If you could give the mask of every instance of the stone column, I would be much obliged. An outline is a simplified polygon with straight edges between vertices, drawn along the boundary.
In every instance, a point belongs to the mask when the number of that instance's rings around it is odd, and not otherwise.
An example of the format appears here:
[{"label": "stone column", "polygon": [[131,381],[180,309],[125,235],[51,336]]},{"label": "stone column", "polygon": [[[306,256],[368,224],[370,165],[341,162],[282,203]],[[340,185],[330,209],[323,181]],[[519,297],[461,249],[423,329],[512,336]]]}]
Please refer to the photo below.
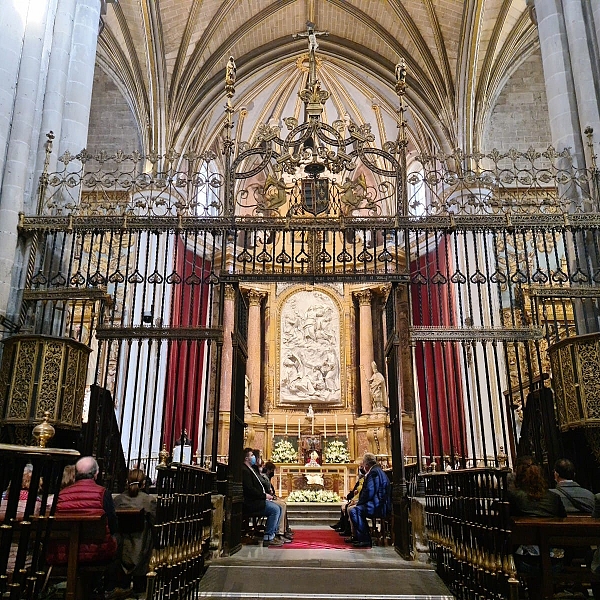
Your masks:
[{"label": "stone column", "polygon": [[221,359],[220,405],[220,411],[226,413],[230,412],[231,404],[232,366],[233,362],[233,356],[232,335],[234,330],[235,312],[235,289],[230,285],[226,285],[223,311],[223,343]]},{"label": "stone column", "polygon": [[51,19],[50,8],[34,7],[31,2],[28,10],[24,7],[21,14],[26,21],[20,53],[17,78],[14,82],[15,87],[11,118],[10,129],[6,151],[6,160],[2,177],[0,196],[0,313],[6,313],[9,304],[18,238],[17,226],[19,212],[23,211],[26,202],[25,197],[27,190],[31,193],[32,166],[30,158],[32,143],[36,145],[39,132],[35,130],[36,115],[42,101],[43,93],[40,74],[43,70],[42,64],[47,22]]},{"label": "stone column", "polygon": [[248,344],[247,375],[251,385],[250,390],[250,410],[252,414],[259,414],[261,373],[262,355],[261,320],[261,302],[264,294],[255,290],[248,291],[249,305],[248,328]]},{"label": "stone column", "polygon": [[[62,133],[62,123],[65,101],[70,59],[77,0],[58,0],[57,10],[54,25],[54,36],[49,58],[46,91],[39,139],[36,180],[41,176],[46,155],[45,148],[46,134],[51,130],[59,141]],[[49,172],[55,171],[59,152],[52,152],[49,163]]]},{"label": "stone column", "polygon": [[364,290],[354,293],[359,302],[359,323],[360,327],[359,338],[360,383],[361,395],[361,410],[362,414],[368,414],[372,412],[372,403],[369,380],[372,374],[372,363],[374,359],[372,322],[371,305],[372,294],[370,290]]},{"label": "stone column", "polygon": [[75,154],[86,146],[92,93],[101,3],[101,0],[77,0],[75,11],[69,67],[65,95],[65,103],[59,147],[60,154],[67,150]]},{"label": "stone column", "polygon": [[[560,151],[567,147],[581,160],[583,156],[582,128],[586,126],[580,122],[576,96],[572,60],[569,48],[569,40],[562,7],[562,0],[535,0],[534,4],[541,50],[552,138],[554,146]],[[589,71],[581,76],[592,77]]]}]

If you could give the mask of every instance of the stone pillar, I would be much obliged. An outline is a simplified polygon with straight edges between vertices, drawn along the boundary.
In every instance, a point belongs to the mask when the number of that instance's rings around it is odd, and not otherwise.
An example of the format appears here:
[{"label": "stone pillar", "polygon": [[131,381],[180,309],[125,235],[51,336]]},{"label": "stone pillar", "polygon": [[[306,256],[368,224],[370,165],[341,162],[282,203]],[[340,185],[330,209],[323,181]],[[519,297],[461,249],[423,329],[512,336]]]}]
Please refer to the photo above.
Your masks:
[{"label": "stone pillar", "polygon": [[261,373],[262,355],[261,320],[261,301],[265,294],[251,289],[248,293],[249,303],[248,328],[248,345],[247,376],[250,382],[250,410],[252,414],[259,414]]},{"label": "stone pillar", "polygon": [[27,18],[18,61],[18,73],[15,81],[14,102],[12,109],[10,128],[0,194],[0,313],[5,313],[9,303],[18,238],[17,226],[19,212],[23,211],[26,202],[25,197],[27,190],[31,193],[31,179],[32,167],[30,155],[32,143],[36,145],[39,132],[35,130],[36,115],[43,97],[40,74],[43,70],[42,60],[46,35],[46,26],[49,19],[50,5],[44,9],[35,2],[29,2],[29,11],[24,7],[21,12],[22,18]]},{"label": "stone pillar", "polygon": [[69,67],[66,85],[65,102],[59,148],[60,155],[67,150],[76,153],[86,147],[92,92],[101,4],[101,0],[77,0],[75,11]]},{"label": "stone pillar", "polygon": [[220,412],[225,413],[229,413],[231,406],[231,396],[232,374],[233,355],[232,336],[234,330],[235,312],[235,289],[230,285],[226,285],[223,311],[223,343],[221,359],[220,405]]},{"label": "stone pillar", "polygon": [[[46,134],[51,130],[59,141],[62,134],[62,122],[65,102],[74,24],[77,0],[58,0],[57,10],[54,25],[54,37],[48,65],[47,86],[43,109],[38,152],[36,176],[38,180],[42,173],[46,155],[45,148]],[[52,152],[49,163],[49,172],[55,171],[59,152]]]},{"label": "stone pillar", "polygon": [[20,271],[23,252],[18,246],[17,224],[19,211],[33,212],[37,205],[38,178],[45,155],[43,147],[48,129],[61,133],[57,146],[58,154],[68,148],[76,153],[86,145],[101,5],[101,0],[19,0],[1,8],[0,15],[0,48],[3,58],[0,67],[0,314],[14,313],[16,309],[16,293],[11,298],[11,290],[19,285]]},{"label": "stone pillar", "polygon": [[[554,146],[560,151],[569,146],[572,152],[579,157],[581,167],[583,154],[582,130],[586,125],[580,122],[575,87],[572,58],[569,48],[569,39],[562,6],[564,0],[535,0],[535,14],[537,22],[546,88],[551,133]],[[581,73],[582,77],[593,77],[592,72]],[[579,29],[578,25],[573,23],[569,29]],[[574,45],[580,47],[581,41],[574,40]]]},{"label": "stone pillar", "polygon": [[372,412],[372,403],[369,380],[372,374],[372,363],[374,359],[372,322],[371,305],[372,294],[370,290],[364,290],[354,293],[359,302],[359,323],[360,327],[359,338],[360,383],[361,395],[361,410],[362,414],[368,414]]}]

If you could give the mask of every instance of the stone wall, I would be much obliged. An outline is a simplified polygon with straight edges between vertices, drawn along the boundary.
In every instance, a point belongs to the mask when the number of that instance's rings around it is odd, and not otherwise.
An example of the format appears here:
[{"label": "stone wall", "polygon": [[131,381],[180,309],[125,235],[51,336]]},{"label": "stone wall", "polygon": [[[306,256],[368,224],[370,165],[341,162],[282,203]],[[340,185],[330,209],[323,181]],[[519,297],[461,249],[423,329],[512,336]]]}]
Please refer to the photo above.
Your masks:
[{"label": "stone wall", "polygon": [[551,144],[551,136],[543,70],[540,52],[536,51],[512,74],[498,98],[490,119],[485,129],[482,142],[482,151],[488,151],[492,149],[507,150],[513,147],[523,151],[532,146],[537,149],[544,149]]},{"label": "stone wall", "polygon": [[136,150],[141,151],[140,133],[133,113],[125,98],[113,80],[96,64],[88,137],[87,148],[92,154],[100,150],[111,152],[122,149],[126,154]]}]

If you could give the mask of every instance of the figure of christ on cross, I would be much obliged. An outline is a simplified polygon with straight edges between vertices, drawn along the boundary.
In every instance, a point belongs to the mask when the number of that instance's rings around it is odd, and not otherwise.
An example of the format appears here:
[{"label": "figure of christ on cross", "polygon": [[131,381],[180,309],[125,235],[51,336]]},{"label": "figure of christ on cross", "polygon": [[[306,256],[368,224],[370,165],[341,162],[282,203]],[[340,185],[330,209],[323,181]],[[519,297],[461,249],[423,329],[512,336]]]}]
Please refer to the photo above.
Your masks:
[{"label": "figure of christ on cross", "polygon": [[294,34],[291,36],[295,39],[299,37],[305,37],[308,39],[309,49],[309,54],[313,57],[316,50],[318,46],[317,36],[328,36],[329,32],[327,31],[315,31],[315,24],[307,20],[306,27],[307,25],[307,31]]}]

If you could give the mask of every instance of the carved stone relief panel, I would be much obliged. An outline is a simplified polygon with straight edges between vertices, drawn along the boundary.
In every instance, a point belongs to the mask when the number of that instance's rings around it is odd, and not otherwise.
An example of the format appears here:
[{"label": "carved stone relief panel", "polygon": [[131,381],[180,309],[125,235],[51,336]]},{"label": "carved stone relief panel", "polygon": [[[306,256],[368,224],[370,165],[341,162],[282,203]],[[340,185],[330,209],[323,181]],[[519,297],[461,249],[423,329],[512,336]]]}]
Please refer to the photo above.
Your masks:
[{"label": "carved stone relief panel", "polygon": [[279,402],[284,404],[291,403],[310,403],[317,406],[319,403],[338,404],[342,402],[341,384],[340,319],[339,308],[329,295],[320,291],[307,291],[303,290],[290,295],[285,301],[280,312],[279,343]]}]

